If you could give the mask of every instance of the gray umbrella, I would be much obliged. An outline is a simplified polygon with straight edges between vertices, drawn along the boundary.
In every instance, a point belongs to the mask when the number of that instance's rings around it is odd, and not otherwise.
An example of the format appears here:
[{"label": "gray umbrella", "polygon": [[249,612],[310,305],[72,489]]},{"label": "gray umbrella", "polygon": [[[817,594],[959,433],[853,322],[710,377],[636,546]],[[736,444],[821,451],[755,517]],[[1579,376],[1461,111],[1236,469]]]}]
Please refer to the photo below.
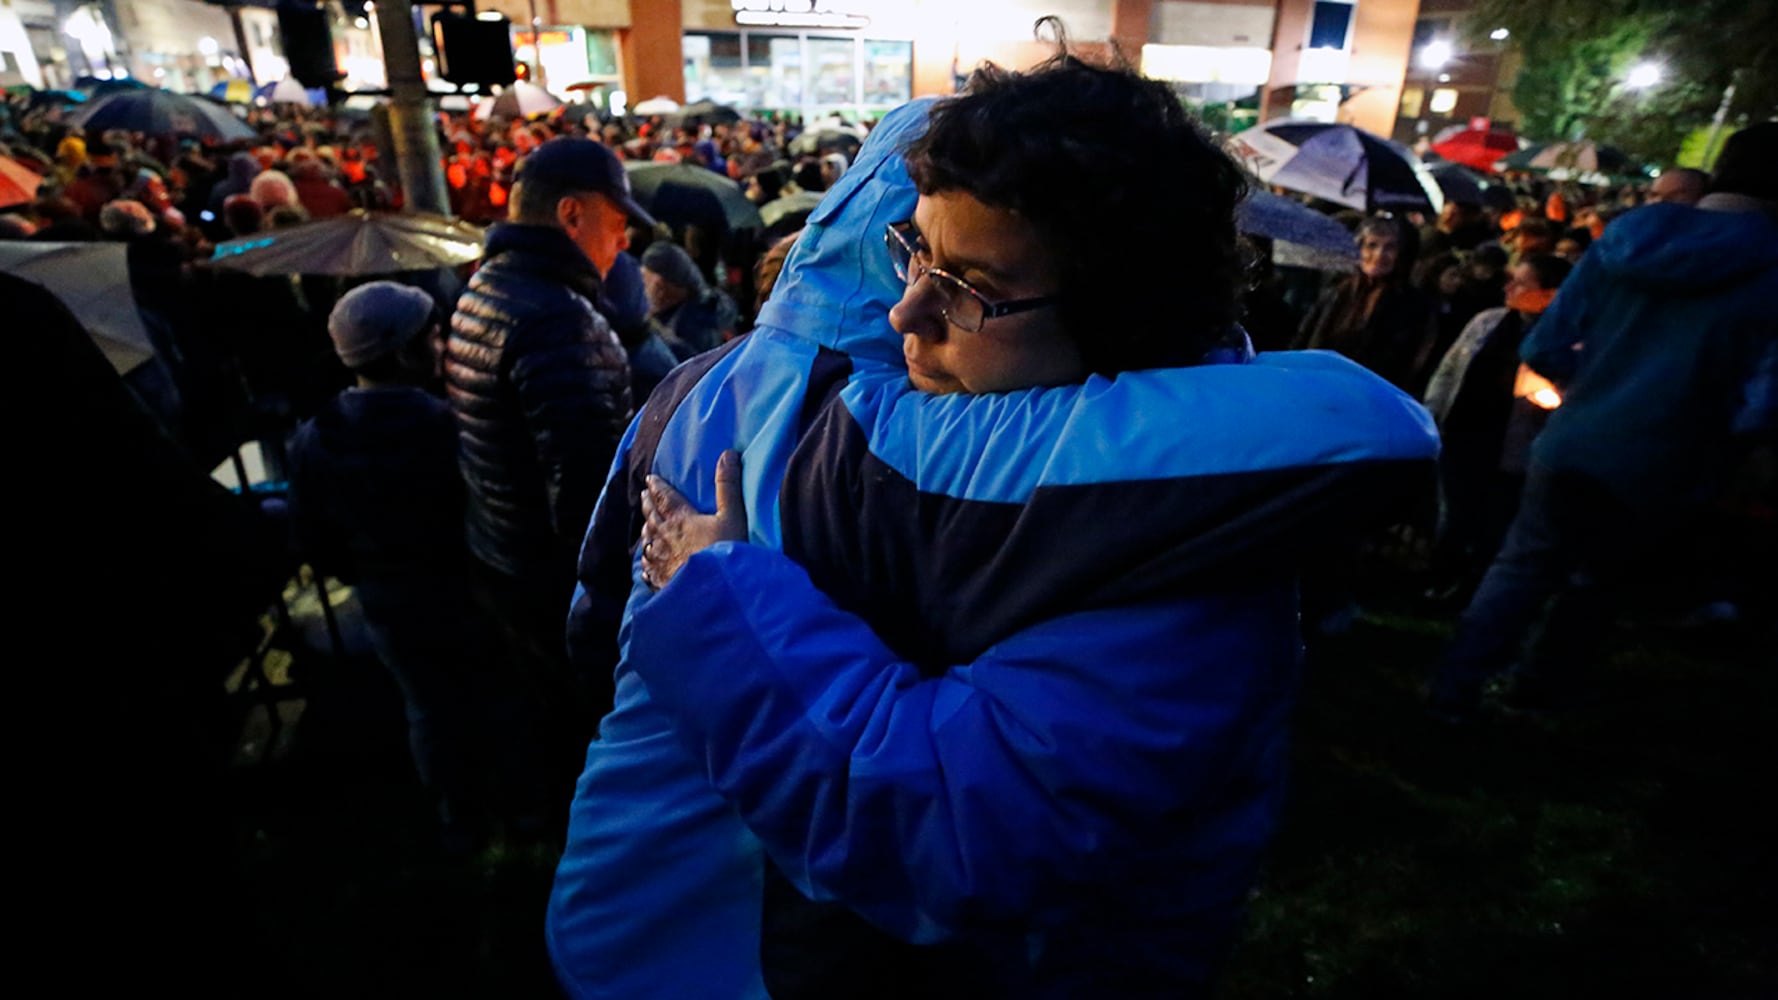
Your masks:
[{"label": "gray umbrella", "polygon": [[150,133],[215,138],[226,141],[256,138],[257,133],[224,106],[159,89],[139,89],[115,92],[87,103],[69,119],[70,124],[84,128],[90,133],[113,129]]},{"label": "gray umbrella", "polygon": [[217,246],[211,265],[261,276],[291,274],[362,276],[457,266],[478,259],[483,253],[484,230],[471,224],[437,215],[382,213],[355,210],[345,215],[228,241]]},{"label": "gray umbrella", "polygon": [[128,273],[126,245],[114,242],[25,242],[0,242],[0,271],[46,288],[72,311],[118,373],[124,376],[155,356],[132,294]]}]

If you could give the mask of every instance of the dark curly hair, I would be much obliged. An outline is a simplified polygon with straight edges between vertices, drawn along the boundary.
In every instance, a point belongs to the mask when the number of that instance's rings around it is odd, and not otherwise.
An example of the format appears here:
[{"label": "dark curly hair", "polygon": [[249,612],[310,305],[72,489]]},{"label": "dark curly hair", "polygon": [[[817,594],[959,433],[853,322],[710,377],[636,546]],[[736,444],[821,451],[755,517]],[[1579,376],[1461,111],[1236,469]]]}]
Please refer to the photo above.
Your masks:
[{"label": "dark curly hair", "polygon": [[1125,64],[1095,65],[1063,51],[1026,73],[986,64],[974,72],[963,92],[934,106],[927,131],[905,150],[910,174],[922,195],[955,190],[1028,219],[1059,252],[1063,266],[1061,316],[1089,368],[1099,374],[1196,363],[1239,320],[1245,258],[1236,233],[1235,208],[1248,189],[1239,167],[1204,132],[1166,84],[1143,77]]}]

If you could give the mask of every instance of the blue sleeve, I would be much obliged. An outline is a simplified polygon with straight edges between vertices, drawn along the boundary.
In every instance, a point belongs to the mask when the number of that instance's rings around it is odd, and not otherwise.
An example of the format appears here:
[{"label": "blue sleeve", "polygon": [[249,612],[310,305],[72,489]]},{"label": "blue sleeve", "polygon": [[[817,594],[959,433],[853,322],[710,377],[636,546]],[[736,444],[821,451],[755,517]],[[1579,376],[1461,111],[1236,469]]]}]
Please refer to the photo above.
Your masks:
[{"label": "blue sleeve", "polygon": [[1563,284],[1549,307],[1532,327],[1520,347],[1521,360],[1533,370],[1562,388],[1577,375],[1582,359],[1586,314],[1598,261],[1592,257],[1583,257],[1576,269]]},{"label": "blue sleeve", "polygon": [[[926,678],[882,643],[863,621],[835,607],[790,558],[757,546],[724,542],[692,557],[669,585],[634,612],[629,658],[717,788],[735,806],[785,874],[813,899],[837,898],[893,934],[915,942],[937,940],[954,927],[1041,912],[1079,887],[1130,883],[1144,837],[1177,827],[1182,811],[1224,794],[1232,779],[1251,770],[1257,743],[1278,743],[1297,662],[1293,593],[1288,586],[1212,599],[1073,613],[1025,631],[939,678]],[[1260,842],[1270,830],[1266,817],[1220,834]]]}]

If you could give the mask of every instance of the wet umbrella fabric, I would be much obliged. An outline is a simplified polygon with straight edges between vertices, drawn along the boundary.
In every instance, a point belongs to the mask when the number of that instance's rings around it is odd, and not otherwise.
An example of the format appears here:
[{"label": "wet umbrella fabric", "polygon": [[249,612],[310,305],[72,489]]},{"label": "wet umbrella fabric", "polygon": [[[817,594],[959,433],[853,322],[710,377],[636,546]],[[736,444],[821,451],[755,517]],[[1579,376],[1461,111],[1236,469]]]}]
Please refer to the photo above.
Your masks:
[{"label": "wet umbrella fabric", "polygon": [[1350,125],[1299,121],[1272,122],[1237,134],[1228,140],[1227,149],[1262,182],[1305,193],[1363,211],[1439,211],[1444,196],[1419,159],[1406,148]]},{"label": "wet umbrella fabric", "polygon": [[216,267],[241,271],[258,276],[293,274],[361,276],[458,266],[481,257],[485,231],[471,224],[441,216],[421,214],[371,213],[361,209],[339,216],[218,244],[212,264]]},{"label": "wet umbrella fabric", "polygon": [[1554,143],[1531,147],[1503,158],[1494,165],[1495,170],[1517,170],[1543,172],[1563,171],[1574,174],[1611,174],[1624,172],[1630,165],[1628,156],[1613,147],[1598,145],[1590,139],[1576,142]]},{"label": "wet umbrella fabric", "polygon": [[126,245],[114,242],[43,243],[0,241],[0,271],[48,289],[77,317],[119,375],[126,375],[155,356],[132,294],[129,281]]},{"label": "wet umbrella fabric", "polygon": [[69,122],[95,132],[115,128],[154,134],[172,134],[230,140],[255,138],[257,133],[222,106],[161,90],[122,91],[90,102],[72,116]]},{"label": "wet umbrella fabric", "polygon": [[1352,232],[1335,220],[1291,199],[1263,191],[1254,191],[1237,207],[1237,228],[1244,234],[1269,238],[1276,244],[1293,244],[1337,259],[1357,261],[1358,254]]},{"label": "wet umbrella fabric", "polygon": [[746,199],[741,187],[726,176],[694,164],[630,161],[625,164],[635,197],[657,219],[668,223],[713,225],[729,230],[754,229],[764,226],[759,209]]},{"label": "wet umbrella fabric", "polygon": [[0,208],[30,202],[34,199],[43,181],[42,176],[13,159],[6,157],[0,157]]}]

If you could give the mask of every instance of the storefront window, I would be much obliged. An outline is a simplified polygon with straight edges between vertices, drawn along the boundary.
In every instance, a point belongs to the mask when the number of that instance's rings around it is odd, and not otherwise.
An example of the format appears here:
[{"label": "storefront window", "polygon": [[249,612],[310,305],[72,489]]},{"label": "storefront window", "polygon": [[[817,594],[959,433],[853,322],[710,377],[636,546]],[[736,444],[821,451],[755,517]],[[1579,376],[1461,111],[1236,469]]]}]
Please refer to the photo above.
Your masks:
[{"label": "storefront window", "polygon": [[864,82],[862,103],[868,107],[885,109],[899,106],[911,99],[912,44],[904,41],[864,41]]},{"label": "storefront window", "polygon": [[857,101],[856,90],[856,41],[845,39],[811,38],[808,42],[811,67],[810,80],[812,102],[818,109],[825,110],[854,105]]},{"label": "storefront window", "polygon": [[804,114],[878,112],[898,106],[912,97],[912,43],[905,41],[868,40],[764,32],[686,33],[682,46],[688,100],[709,99],[748,111],[785,111]]}]

